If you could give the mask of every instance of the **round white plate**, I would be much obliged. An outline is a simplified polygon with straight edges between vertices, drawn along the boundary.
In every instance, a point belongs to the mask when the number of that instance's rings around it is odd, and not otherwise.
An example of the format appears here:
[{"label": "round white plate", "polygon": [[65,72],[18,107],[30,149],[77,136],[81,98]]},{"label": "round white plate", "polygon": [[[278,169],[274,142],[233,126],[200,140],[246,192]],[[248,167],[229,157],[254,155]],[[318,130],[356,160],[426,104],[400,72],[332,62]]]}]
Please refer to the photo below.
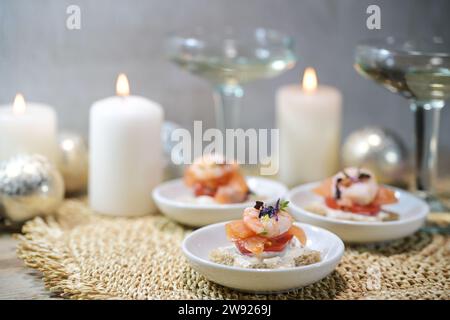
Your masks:
[{"label": "round white plate", "polygon": [[320,181],[299,186],[293,189],[288,193],[287,200],[290,200],[289,209],[292,215],[299,221],[322,227],[335,233],[342,239],[347,242],[363,243],[393,240],[407,236],[418,230],[424,223],[429,210],[428,205],[422,200],[408,192],[397,188],[387,187],[395,191],[397,199],[399,200],[396,204],[386,205],[382,207],[398,214],[400,219],[395,221],[377,222],[347,221],[321,216],[303,209],[314,202],[323,202],[323,198],[312,192],[313,188],[319,185]]},{"label": "round white plate", "polygon": [[324,229],[306,224],[294,223],[303,229],[307,236],[307,247],[321,252],[321,262],[305,266],[281,269],[251,269],[221,265],[210,261],[208,257],[210,252],[216,248],[232,245],[226,238],[225,227],[226,221],[198,229],[185,238],[182,244],[183,252],[194,269],[211,281],[228,287],[243,291],[263,293],[286,291],[308,285],[318,281],[330,274],[338,264],[344,252],[344,244],[336,235]]},{"label": "round white plate", "polygon": [[[179,200],[193,195],[192,190],[185,185],[182,179],[177,179],[163,183],[153,190],[153,198],[156,204],[162,213],[174,220],[185,225],[197,227],[224,221],[241,218],[244,208],[254,205],[254,201],[250,201],[234,204],[214,204],[216,203],[207,204],[191,203],[184,200]],[[287,193],[288,189],[282,184],[273,180],[257,177],[247,177],[246,180],[251,191],[260,196],[262,201],[271,205],[275,204],[278,198],[283,198]]]}]

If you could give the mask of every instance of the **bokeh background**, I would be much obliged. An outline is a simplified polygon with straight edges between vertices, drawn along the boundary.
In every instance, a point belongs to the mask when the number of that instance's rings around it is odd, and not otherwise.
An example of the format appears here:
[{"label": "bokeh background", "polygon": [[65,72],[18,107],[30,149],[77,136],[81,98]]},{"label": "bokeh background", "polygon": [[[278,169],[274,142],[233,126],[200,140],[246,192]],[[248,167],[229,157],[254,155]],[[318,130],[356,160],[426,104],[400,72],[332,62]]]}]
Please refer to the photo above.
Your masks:
[{"label": "bokeh background", "polygon": [[[10,103],[17,91],[23,92],[28,100],[49,103],[57,109],[60,127],[88,135],[88,112],[93,101],[114,94],[115,78],[120,71],[128,75],[133,93],[146,96],[162,104],[167,118],[191,129],[193,120],[204,120],[206,128],[214,125],[211,89],[206,82],[181,70],[166,60],[164,45],[168,32],[206,26],[213,32],[229,25],[245,28],[263,26],[277,29],[294,36],[299,61],[294,69],[275,79],[257,81],[247,85],[241,120],[242,127],[274,127],[274,95],[278,87],[290,83],[300,83],[301,74],[306,66],[316,67],[320,82],[338,87],[344,95],[343,138],[355,129],[370,125],[386,127],[398,133],[408,145],[412,145],[413,121],[405,100],[360,77],[352,68],[355,43],[364,38],[393,35],[412,37],[419,35],[446,35],[450,30],[450,0],[399,0],[395,1],[357,0],[183,0],[137,0],[123,1],[101,0],[0,0],[0,103]],[[442,172],[450,173],[450,106],[442,111],[440,150],[441,154],[440,165]],[[366,9],[371,3],[381,6],[381,30],[367,30],[366,25]],[[81,7],[81,30],[67,30],[66,25],[66,8],[73,3]]]}]

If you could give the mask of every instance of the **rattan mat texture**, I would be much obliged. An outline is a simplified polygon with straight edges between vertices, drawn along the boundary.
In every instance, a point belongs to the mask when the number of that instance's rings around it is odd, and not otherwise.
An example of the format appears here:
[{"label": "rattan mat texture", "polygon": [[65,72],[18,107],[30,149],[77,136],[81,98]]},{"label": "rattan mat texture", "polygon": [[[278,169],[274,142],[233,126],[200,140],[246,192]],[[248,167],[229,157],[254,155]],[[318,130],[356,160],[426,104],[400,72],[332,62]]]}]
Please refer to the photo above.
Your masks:
[{"label": "rattan mat texture", "polygon": [[[259,295],[239,292],[210,282],[191,268],[181,252],[180,245],[183,238],[190,230],[175,223],[160,215],[132,218],[110,218],[93,214],[82,200],[66,200],[55,216],[31,220],[23,226],[23,234],[16,236],[19,240],[17,253],[27,266],[39,270],[48,289],[58,296],[73,299],[450,299],[450,236],[420,231],[409,237],[388,243],[347,246],[344,257],[335,271],[323,280],[303,288],[281,294]],[[433,219],[442,224],[448,224],[450,220],[448,214],[436,214]]]}]

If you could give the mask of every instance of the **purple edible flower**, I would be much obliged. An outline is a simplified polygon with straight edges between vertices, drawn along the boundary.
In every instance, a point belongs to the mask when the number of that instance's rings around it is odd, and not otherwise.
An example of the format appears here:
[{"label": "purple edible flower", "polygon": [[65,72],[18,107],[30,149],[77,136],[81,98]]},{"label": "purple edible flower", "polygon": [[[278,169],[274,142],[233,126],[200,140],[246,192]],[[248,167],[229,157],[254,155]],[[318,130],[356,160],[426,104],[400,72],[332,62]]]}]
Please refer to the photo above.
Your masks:
[{"label": "purple edible flower", "polygon": [[271,206],[266,207],[263,203],[262,206],[259,205],[260,201],[257,201],[255,208],[258,209],[260,209],[259,218],[261,218],[268,214],[269,218],[275,217],[275,218],[278,222],[278,214],[277,214],[280,210],[280,199],[278,199],[276,203],[275,207]]}]

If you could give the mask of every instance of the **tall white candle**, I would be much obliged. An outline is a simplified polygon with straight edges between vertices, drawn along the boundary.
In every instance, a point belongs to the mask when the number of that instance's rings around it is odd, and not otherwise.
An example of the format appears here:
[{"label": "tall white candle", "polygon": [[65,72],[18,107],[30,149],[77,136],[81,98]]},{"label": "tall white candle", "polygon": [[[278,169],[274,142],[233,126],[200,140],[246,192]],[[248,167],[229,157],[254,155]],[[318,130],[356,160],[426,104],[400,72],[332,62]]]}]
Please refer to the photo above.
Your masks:
[{"label": "tall white candle", "polygon": [[53,108],[44,104],[32,103],[26,103],[22,95],[17,94],[13,105],[5,105],[0,107],[0,161],[5,160],[19,153],[40,154],[46,157],[55,164],[57,163],[57,120],[55,112]]},{"label": "tall white candle", "polygon": [[92,209],[99,213],[120,216],[131,216],[147,214],[156,210],[151,195],[153,189],[162,179],[162,150],[160,132],[163,119],[163,111],[160,105],[145,98],[137,96],[129,96],[129,88],[128,81],[125,75],[121,74],[117,81],[117,96],[103,99],[93,104],[90,113],[90,140],[89,198]]},{"label": "tall white candle", "polygon": [[341,123],[341,106],[342,98],[340,93],[337,89],[327,86],[317,86],[317,79],[314,69],[308,68],[305,72],[302,89],[299,85],[291,85],[283,87],[277,92],[277,124],[280,131],[279,166],[279,179],[290,187],[303,183],[320,180],[335,173],[339,166],[339,154]]}]

